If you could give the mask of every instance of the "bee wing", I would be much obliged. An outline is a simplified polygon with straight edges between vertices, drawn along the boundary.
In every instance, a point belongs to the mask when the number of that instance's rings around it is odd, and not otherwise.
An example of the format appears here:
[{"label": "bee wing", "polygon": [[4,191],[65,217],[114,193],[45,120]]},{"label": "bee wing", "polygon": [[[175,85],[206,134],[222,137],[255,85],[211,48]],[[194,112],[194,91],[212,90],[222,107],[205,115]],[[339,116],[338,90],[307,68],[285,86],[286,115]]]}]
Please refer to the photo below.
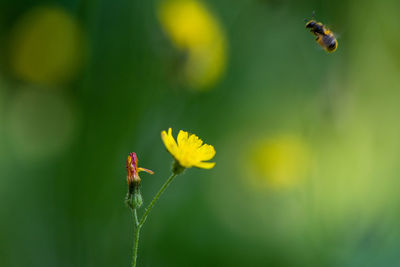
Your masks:
[{"label": "bee wing", "polygon": [[336,39],[340,39],[340,38],[342,34],[343,33],[339,33],[333,32],[336,38]]}]

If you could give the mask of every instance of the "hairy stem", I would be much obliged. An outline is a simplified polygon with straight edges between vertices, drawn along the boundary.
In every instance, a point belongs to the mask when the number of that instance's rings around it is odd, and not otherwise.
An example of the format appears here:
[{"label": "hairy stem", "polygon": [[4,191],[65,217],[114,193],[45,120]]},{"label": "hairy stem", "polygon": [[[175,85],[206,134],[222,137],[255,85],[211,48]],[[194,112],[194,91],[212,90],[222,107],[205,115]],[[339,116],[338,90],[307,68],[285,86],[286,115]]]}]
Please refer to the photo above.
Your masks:
[{"label": "hairy stem", "polygon": [[139,227],[143,226],[150,212],[154,205],[160,197],[165,190],[177,175],[176,173],[173,173],[164,184],[159,191],[155,196],[147,208],[141,219],[139,223]]},{"label": "hairy stem", "polygon": [[141,228],[138,224],[136,225],[134,241],[133,252],[132,266],[135,267],[136,267],[137,254],[139,241],[140,229]]},{"label": "hairy stem", "polygon": [[155,204],[165,190],[177,175],[176,173],[173,173],[163,185],[161,188],[152,200],[148,207],[146,208],[145,212],[139,222],[138,219],[136,209],[133,210],[135,223],[135,233],[133,251],[132,267],[136,267],[137,254],[138,248],[140,231],[147,218],[147,217]]},{"label": "hairy stem", "polygon": [[137,213],[136,207],[133,212],[134,212],[134,217],[136,228],[138,227],[139,223]]}]

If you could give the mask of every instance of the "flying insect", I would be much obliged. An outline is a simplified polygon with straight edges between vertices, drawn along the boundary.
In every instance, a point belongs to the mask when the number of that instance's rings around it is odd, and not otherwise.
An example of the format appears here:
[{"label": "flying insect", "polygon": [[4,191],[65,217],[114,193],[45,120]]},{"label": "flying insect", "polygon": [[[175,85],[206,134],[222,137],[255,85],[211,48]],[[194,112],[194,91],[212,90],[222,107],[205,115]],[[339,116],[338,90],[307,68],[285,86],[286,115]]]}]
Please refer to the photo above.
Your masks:
[{"label": "flying insect", "polygon": [[306,23],[306,28],[309,28],[311,33],[315,35],[316,37],[316,42],[325,50],[330,53],[334,52],[337,48],[338,47],[338,43],[336,38],[332,31],[330,30],[324,25],[320,22],[317,22],[317,21],[313,19],[315,15],[313,11],[312,19],[308,20],[309,19],[305,19]]}]

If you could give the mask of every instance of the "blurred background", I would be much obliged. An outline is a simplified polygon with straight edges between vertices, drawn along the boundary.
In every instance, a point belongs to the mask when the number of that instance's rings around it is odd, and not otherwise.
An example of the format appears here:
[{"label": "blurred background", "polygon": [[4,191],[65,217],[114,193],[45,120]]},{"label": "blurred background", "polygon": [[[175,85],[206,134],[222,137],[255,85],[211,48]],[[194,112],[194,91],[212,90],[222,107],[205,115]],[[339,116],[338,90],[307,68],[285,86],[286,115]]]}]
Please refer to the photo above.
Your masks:
[{"label": "blurred background", "polygon": [[[156,175],[142,174],[142,192],[146,205],[168,177],[172,160],[161,142],[160,132],[171,126],[175,137],[180,129],[195,133],[216,148],[216,168],[209,170],[190,169],[176,179],[153,210],[141,233],[138,266],[400,266],[398,254],[400,247],[400,164],[400,67],[399,2],[394,0],[306,1],[282,0],[161,0],[149,1],[127,0],[105,1],[64,0],[54,1],[2,0],[0,7],[0,266],[130,266],[133,240],[133,226],[130,210],[123,204],[127,189],[125,163],[128,153],[134,151],[138,154],[140,166],[154,170]],[[338,35],[339,49],[332,54],[325,53],[305,27],[304,18],[309,18],[315,9],[317,18]]]}]

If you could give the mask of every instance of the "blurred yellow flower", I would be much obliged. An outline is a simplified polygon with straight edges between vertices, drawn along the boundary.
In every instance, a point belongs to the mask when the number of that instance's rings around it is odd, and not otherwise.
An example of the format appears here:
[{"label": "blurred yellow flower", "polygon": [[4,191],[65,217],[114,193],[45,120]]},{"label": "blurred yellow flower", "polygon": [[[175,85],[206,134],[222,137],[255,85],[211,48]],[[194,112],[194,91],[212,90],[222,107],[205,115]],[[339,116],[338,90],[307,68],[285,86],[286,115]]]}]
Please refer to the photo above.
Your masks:
[{"label": "blurred yellow flower", "polygon": [[308,147],[300,138],[293,136],[280,136],[273,139],[262,140],[256,144],[251,153],[250,159],[251,163],[251,168],[257,177],[262,178],[270,188],[286,188],[291,187],[299,183],[302,178],[308,173],[310,165],[311,159]]},{"label": "blurred yellow flower", "polygon": [[64,9],[56,7],[38,7],[27,12],[16,24],[11,34],[10,42],[11,52],[10,54],[11,66],[15,74],[20,78],[28,82],[49,85],[59,84],[64,82],[68,82],[77,72],[82,61],[83,51],[83,40],[82,32],[75,18],[66,12]]},{"label": "blurred yellow flower", "polygon": [[199,89],[206,89],[213,85],[221,76],[225,70],[226,60],[226,37],[219,23],[207,8],[201,2],[194,0],[165,0],[160,4],[158,15],[164,30],[175,46],[180,50],[187,53],[187,59],[184,66],[184,74],[187,81],[192,87]]},{"label": "blurred yellow flower", "polygon": [[174,158],[179,165],[184,168],[196,167],[206,169],[210,169],[215,166],[215,162],[203,162],[209,160],[213,158],[216,152],[212,145],[204,144],[202,140],[197,136],[181,130],[177,136],[177,143],[172,135],[172,130],[173,129],[169,128],[168,133],[166,131],[162,131],[161,136],[164,143],[168,151]]}]

